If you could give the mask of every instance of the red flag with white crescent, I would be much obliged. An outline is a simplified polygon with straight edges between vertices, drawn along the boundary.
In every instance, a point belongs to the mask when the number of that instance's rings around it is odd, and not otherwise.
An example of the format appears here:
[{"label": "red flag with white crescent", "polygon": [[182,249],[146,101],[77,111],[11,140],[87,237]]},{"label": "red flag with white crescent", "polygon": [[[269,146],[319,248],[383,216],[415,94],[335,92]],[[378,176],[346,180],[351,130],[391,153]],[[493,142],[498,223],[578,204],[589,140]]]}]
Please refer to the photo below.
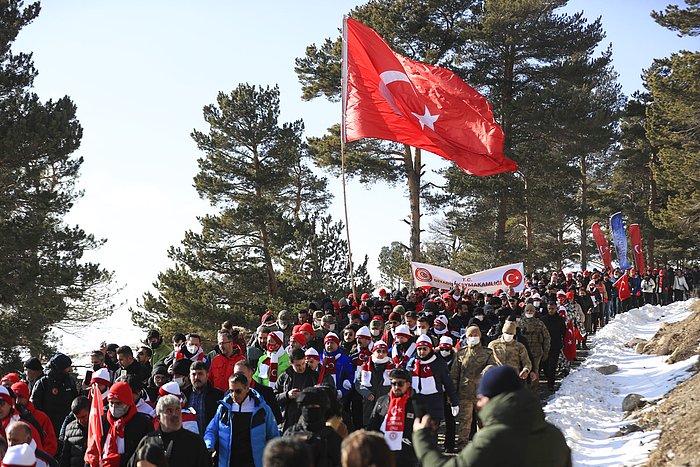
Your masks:
[{"label": "red flag with white crescent", "polygon": [[345,22],[344,43],[346,49],[344,67],[344,139],[348,142],[364,138],[375,138],[393,141],[424,149],[454,162],[463,170],[472,175],[485,176],[518,169],[516,163],[504,156],[504,133],[494,119],[490,104],[484,97],[449,70],[415,61],[394,52],[374,30],[348,17]]},{"label": "red flag with white crescent", "polygon": [[91,405],[88,422],[88,431],[86,451],[84,457],[84,461],[91,467],[99,467],[102,454],[102,418],[104,410],[102,395],[97,383],[93,383],[90,389]]},{"label": "red flag with white crescent", "polygon": [[592,232],[600,255],[604,265],[609,271],[612,271],[612,266],[610,249],[609,244],[602,231],[599,222],[595,222],[592,226]]},{"label": "red flag with white crescent", "polygon": [[632,246],[634,255],[635,263],[637,270],[640,275],[644,273],[645,265],[640,228],[638,224],[631,224],[629,227],[629,233],[630,239]]},{"label": "red flag with white crescent", "polygon": [[629,288],[628,277],[625,272],[614,284],[614,285],[618,291],[618,295],[620,300],[625,300],[631,298],[632,296],[631,292]]}]

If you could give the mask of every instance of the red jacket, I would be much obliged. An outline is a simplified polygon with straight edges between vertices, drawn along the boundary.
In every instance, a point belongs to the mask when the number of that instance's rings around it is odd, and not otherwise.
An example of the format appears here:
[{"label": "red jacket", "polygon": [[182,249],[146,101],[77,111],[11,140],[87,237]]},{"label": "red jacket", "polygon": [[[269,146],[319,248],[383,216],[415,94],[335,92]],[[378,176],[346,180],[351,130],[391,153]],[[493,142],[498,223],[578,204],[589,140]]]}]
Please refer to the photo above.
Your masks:
[{"label": "red jacket", "polygon": [[220,354],[213,358],[210,366],[208,378],[211,382],[213,386],[225,392],[228,391],[229,387],[228,379],[233,373],[235,364],[239,361],[244,360],[244,356],[240,354],[236,354],[231,357],[227,357],[221,354]]},{"label": "red jacket", "polygon": [[57,438],[50,417],[42,411],[35,408],[33,402],[28,402],[26,408],[34,417],[39,423],[43,430],[44,435],[41,444],[44,451],[53,457],[56,455],[58,447]]}]

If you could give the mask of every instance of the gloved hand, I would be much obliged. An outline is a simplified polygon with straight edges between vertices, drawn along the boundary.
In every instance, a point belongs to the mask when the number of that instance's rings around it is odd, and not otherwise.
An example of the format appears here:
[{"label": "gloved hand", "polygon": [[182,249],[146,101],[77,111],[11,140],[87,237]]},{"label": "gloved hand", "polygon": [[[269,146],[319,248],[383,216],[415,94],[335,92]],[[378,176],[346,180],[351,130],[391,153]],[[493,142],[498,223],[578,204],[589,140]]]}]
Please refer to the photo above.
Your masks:
[{"label": "gloved hand", "polygon": [[352,385],[349,380],[345,380],[343,383],[343,388],[347,389],[345,390],[350,390],[352,386]]},{"label": "gloved hand", "polygon": [[339,390],[337,390],[337,393],[338,399],[342,399],[342,395],[343,396],[341,391]]},{"label": "gloved hand", "polygon": [[459,411],[459,406],[452,406],[451,409],[452,416],[455,417],[458,415]]}]

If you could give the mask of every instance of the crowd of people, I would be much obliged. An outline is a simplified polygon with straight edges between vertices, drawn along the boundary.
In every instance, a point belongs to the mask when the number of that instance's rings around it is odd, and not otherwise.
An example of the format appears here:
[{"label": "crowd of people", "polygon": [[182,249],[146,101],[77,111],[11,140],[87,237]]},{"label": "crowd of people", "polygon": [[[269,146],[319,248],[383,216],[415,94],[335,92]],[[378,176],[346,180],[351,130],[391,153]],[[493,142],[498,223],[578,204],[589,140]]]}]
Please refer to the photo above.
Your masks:
[{"label": "crowd of people", "polygon": [[[697,267],[687,272],[652,267],[640,275],[633,271],[592,271],[527,275],[521,292],[509,287],[489,293],[460,286],[448,291],[428,287],[352,295],[336,301],[326,298],[296,311],[265,312],[258,327],[250,333],[227,320],[217,332],[217,346],[208,353],[198,333],[175,333],[168,342],[157,329],[149,331],[142,346],[134,347],[104,342],[90,354],[91,368],[80,383],[75,380],[70,357],[58,352],[44,365],[36,356],[25,361],[23,371],[4,375],[0,387],[0,456],[3,466],[212,466],[229,467],[411,465],[517,465],[570,466],[570,453],[560,432],[545,421],[538,393],[541,379],[554,392],[557,376],[587,343],[586,339],[618,314],[645,303],[662,305],[688,297],[700,281]],[[632,296],[620,301],[614,282],[626,273]],[[438,445],[438,433],[444,433],[444,442]]]}]

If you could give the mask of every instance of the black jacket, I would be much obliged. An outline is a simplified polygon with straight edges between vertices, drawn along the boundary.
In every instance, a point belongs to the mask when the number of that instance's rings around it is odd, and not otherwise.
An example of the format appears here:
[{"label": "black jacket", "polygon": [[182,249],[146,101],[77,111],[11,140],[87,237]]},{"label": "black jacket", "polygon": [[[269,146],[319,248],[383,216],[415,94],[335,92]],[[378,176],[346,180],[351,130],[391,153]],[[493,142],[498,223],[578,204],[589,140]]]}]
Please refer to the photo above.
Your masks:
[{"label": "black jacket", "polygon": [[285,371],[279,378],[276,393],[276,402],[284,412],[284,420],[283,431],[296,424],[301,414],[295,399],[288,398],[288,392],[293,389],[297,389],[301,390],[307,387],[314,387],[317,383],[318,377],[318,373],[307,367],[303,374],[296,373],[292,367],[288,367]]},{"label": "black jacket", "polygon": [[[416,417],[415,411],[417,403],[412,395],[408,400],[406,404],[406,411],[402,444],[402,450],[394,453],[396,457],[396,465],[403,467],[412,466],[417,464],[417,459],[412,444],[413,424]],[[381,432],[380,428],[387,414],[390,401],[390,394],[386,394],[378,399],[372,412],[368,426],[369,430]]]},{"label": "black jacket", "polygon": [[[458,396],[448,368],[446,363],[442,357],[433,353],[435,359],[429,364],[434,379],[437,392],[433,394],[417,394],[418,388],[417,384],[412,384],[412,390],[415,391],[413,397],[419,400],[424,404],[427,412],[433,419],[437,420],[444,419],[445,403],[444,393],[448,395],[452,406],[457,406],[459,402]],[[413,364],[415,365],[421,360],[417,357]],[[415,375],[413,380],[416,381]]]},{"label": "black jacket", "polygon": [[85,463],[83,460],[86,448],[88,429],[79,424],[76,419],[67,425],[65,431],[63,448],[60,458],[60,467],[84,467]]},{"label": "black jacket", "polygon": [[[204,397],[205,415],[205,422],[204,429],[214,417],[220,401],[224,399],[224,393],[220,390],[212,385],[208,380],[207,383]],[[190,386],[182,391],[189,404],[190,402],[194,387]]]},{"label": "black jacket", "polygon": [[564,341],[566,334],[566,323],[564,318],[557,313],[554,315],[546,315],[541,318],[550,333],[551,339],[550,352],[562,350]]},{"label": "black jacket", "polygon": [[31,400],[34,404],[35,408],[44,412],[50,418],[55,431],[56,436],[58,437],[63,421],[70,411],[71,403],[79,394],[75,380],[68,374],[51,370],[48,375],[41,378],[35,385],[31,396]]},{"label": "black jacket", "polygon": [[[124,453],[120,458],[120,466],[125,467],[130,459],[136,451],[139,442],[149,433],[153,431],[153,424],[151,420],[147,415],[140,413],[136,413],[134,417],[125,425],[124,432]],[[103,430],[102,445],[104,451],[106,438],[110,429],[110,425],[106,415],[102,417]]]},{"label": "black jacket", "polygon": [[251,384],[251,388],[255,389],[260,395],[266,403],[271,409],[277,423],[277,424],[281,424],[283,420],[283,416],[279,404],[277,403],[276,396],[273,389],[271,387],[261,384],[257,383],[253,380]]},{"label": "black jacket", "polygon": [[341,450],[342,438],[332,427],[324,426],[317,432],[311,432],[304,428],[303,424],[299,423],[292,426],[283,433],[285,437],[292,436],[305,442],[309,447],[312,453],[314,467],[341,467]]},{"label": "black jacket", "polygon": [[[181,429],[171,433],[165,433],[160,430],[150,433],[142,439],[138,445],[137,450],[145,445],[153,445],[158,446],[164,450],[170,467],[207,467],[211,466],[211,458],[202,437],[185,429]],[[129,459],[128,466],[131,467],[136,466],[135,454]]]}]

